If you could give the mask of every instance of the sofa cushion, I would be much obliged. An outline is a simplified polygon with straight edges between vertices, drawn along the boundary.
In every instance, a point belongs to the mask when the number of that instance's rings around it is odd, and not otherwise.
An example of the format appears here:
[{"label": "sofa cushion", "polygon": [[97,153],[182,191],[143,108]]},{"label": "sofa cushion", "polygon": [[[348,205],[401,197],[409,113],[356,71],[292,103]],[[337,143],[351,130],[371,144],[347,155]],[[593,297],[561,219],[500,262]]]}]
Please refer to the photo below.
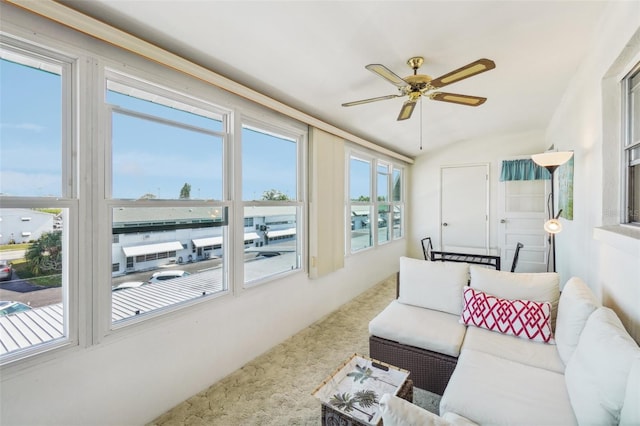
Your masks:
[{"label": "sofa cushion", "polygon": [[627,382],[624,404],[620,414],[620,426],[633,425],[640,425],[640,358],[636,358],[633,363]]},{"label": "sofa cushion", "polygon": [[441,399],[440,414],[444,415],[449,412],[455,413],[479,424],[488,425],[573,425],[577,424],[564,383],[564,376],[559,373],[534,367],[475,350],[465,349],[460,355],[457,366]]},{"label": "sofa cushion", "polygon": [[550,302],[552,310],[551,313],[551,321],[552,331],[555,327],[559,294],[559,281],[557,273],[515,273],[504,271],[498,271],[475,265],[470,265],[470,272],[471,279],[470,284],[471,287],[485,292],[501,298],[513,300],[517,299],[528,300],[538,302]]},{"label": "sofa cushion", "polygon": [[550,324],[550,316],[551,306],[549,302],[537,302],[526,300],[511,300],[499,298],[487,293],[466,286],[463,292],[463,310],[460,321],[465,324],[483,328],[493,331],[535,341],[548,343],[553,341],[553,335]]},{"label": "sofa cushion", "polygon": [[468,349],[479,351],[491,354],[495,356],[532,366],[560,373],[564,373],[565,366],[559,355],[555,345],[529,341],[512,336],[493,332],[485,329],[474,327],[469,327],[466,332],[461,351],[463,352]]},{"label": "sofa cushion", "polygon": [[455,414],[448,415],[447,417],[441,417],[403,399],[387,393],[380,398],[379,404],[382,415],[383,425],[389,426],[477,426],[477,424]]},{"label": "sofa cushion", "polygon": [[369,334],[389,340],[455,357],[459,355],[466,327],[458,322],[459,316],[447,313],[404,304],[394,300],[369,323]]},{"label": "sofa cushion", "polygon": [[605,425],[618,424],[627,386],[627,380],[635,360],[640,357],[640,349],[626,331],[615,313],[610,308],[602,307],[591,313],[586,323],[572,357],[570,358],[565,371],[566,384],[577,419],[580,423]]},{"label": "sofa cushion", "polygon": [[602,305],[597,300],[589,287],[579,277],[572,277],[565,285],[559,299],[558,308],[558,312],[555,331],[555,338],[559,354],[563,362],[567,364],[574,351],[589,315]]},{"label": "sofa cushion", "polygon": [[461,295],[463,286],[467,285],[469,280],[469,265],[465,263],[443,262],[432,262],[404,257],[400,257],[399,292],[398,300],[402,303],[445,312],[456,315],[460,315],[462,304]]}]

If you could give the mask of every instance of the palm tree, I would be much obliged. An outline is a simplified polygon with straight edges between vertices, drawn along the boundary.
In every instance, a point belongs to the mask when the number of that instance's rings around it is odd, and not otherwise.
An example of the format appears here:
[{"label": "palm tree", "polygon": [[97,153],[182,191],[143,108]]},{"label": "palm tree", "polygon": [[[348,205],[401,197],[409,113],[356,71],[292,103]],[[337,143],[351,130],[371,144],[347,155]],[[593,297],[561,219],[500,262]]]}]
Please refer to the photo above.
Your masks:
[{"label": "palm tree", "polygon": [[361,384],[365,381],[371,378],[372,379],[386,383],[392,386],[396,386],[394,384],[385,381],[380,378],[373,375],[373,370],[367,367],[363,367],[357,364],[356,365],[356,370],[353,371],[347,374],[348,377],[353,377],[354,381],[355,382],[359,380]]},{"label": "palm tree", "polygon": [[55,271],[60,272],[62,268],[62,256],[61,231],[54,231],[45,233],[29,247],[25,254],[25,258],[31,270],[35,275],[39,275],[46,271]]},{"label": "palm tree", "polygon": [[[329,400],[330,404],[346,413],[348,413],[355,410],[367,416],[370,422],[374,415],[373,413],[369,413],[360,409],[355,406],[356,403],[363,407],[367,408],[377,402],[377,398],[375,392],[368,390],[370,391],[360,391],[353,397],[348,393],[336,394]],[[359,399],[358,395],[363,393],[367,393],[364,402]],[[371,398],[373,398],[373,403],[371,402]]]},{"label": "palm tree", "polygon": [[368,408],[379,402],[377,398],[377,394],[372,390],[360,390],[355,393],[354,397],[357,401],[359,405],[365,408]]}]

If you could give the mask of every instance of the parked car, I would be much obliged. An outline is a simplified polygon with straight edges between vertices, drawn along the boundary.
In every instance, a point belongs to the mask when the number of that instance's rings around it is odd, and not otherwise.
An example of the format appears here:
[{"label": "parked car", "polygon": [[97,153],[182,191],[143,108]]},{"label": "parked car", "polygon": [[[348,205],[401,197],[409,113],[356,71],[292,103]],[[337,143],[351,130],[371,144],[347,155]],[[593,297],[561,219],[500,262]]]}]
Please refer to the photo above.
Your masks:
[{"label": "parked car", "polygon": [[118,291],[131,288],[136,288],[144,285],[148,283],[147,282],[141,281],[126,281],[128,282],[124,282],[112,287],[112,291]]},{"label": "parked car", "polygon": [[181,270],[170,270],[168,271],[163,271],[154,273],[150,278],[148,282],[149,284],[161,282],[172,279],[176,278],[189,276],[190,274],[189,272]]},{"label": "parked car", "polygon": [[11,280],[13,271],[12,268],[12,264],[9,262],[5,260],[0,260],[0,280],[3,281],[7,281]]},{"label": "parked car", "polygon": [[31,307],[25,304],[19,302],[11,301],[0,301],[0,316],[10,315],[19,312],[25,311],[31,309]]}]

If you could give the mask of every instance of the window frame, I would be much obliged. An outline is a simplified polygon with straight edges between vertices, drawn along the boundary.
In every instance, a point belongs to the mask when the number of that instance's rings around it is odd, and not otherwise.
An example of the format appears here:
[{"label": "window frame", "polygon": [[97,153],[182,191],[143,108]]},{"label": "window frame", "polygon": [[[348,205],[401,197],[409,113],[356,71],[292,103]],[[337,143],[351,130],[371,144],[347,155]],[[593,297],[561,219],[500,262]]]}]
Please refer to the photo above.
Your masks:
[{"label": "window frame", "polygon": [[[255,286],[281,279],[291,273],[307,273],[307,175],[308,125],[220,89],[212,85],[113,46],[104,46],[97,41],[88,42],[83,49],[77,41],[84,40],[84,35],[65,33],[55,40],[9,25],[0,36],[3,48],[10,47],[24,54],[65,59],[70,65],[66,86],[70,92],[62,104],[71,111],[65,117],[61,164],[63,188],[61,197],[2,197],[3,208],[59,207],[67,209],[68,217],[64,218],[64,237],[67,243],[64,296],[66,316],[65,337],[49,343],[7,354],[0,361],[3,371],[20,370],[63,355],[67,351],[91,346],[116,339],[189,313],[194,305],[224,303],[215,301],[237,296]],[[222,116],[225,129],[223,141],[222,199],[214,203],[228,210],[227,236],[229,256],[224,256],[228,286],[223,294],[193,300],[157,310],[134,321],[127,321],[114,326],[111,316],[112,306],[110,279],[113,268],[111,246],[114,240],[112,232],[112,208],[121,205],[134,205],[132,200],[110,199],[112,179],[110,120],[105,119],[111,112],[106,103],[106,78],[115,76],[126,76],[127,84],[139,82],[163,89],[178,97],[184,97],[188,102],[201,101]],[[298,269],[267,277],[249,286],[243,285],[242,262],[229,260],[244,249],[244,238],[238,231],[244,224],[241,198],[241,122],[245,119],[251,120],[259,129],[296,139],[296,200],[288,204],[296,206]],[[186,206],[184,200],[163,200],[166,206]],[[212,206],[210,201],[190,200],[189,205]],[[147,200],[134,206],[159,206],[155,201]]]},{"label": "window frame", "polygon": [[[236,292],[240,293],[245,290],[257,287],[288,275],[307,272],[307,233],[308,229],[307,220],[307,178],[308,170],[307,166],[308,144],[308,126],[296,123],[292,120],[278,117],[274,114],[267,119],[257,111],[248,108],[239,115],[236,121],[234,151],[234,177],[236,184],[233,189],[236,217],[234,230],[236,235],[244,235],[245,221],[244,212],[246,207],[273,207],[284,206],[296,208],[296,238],[297,268],[263,276],[262,278],[246,281],[244,271],[245,261],[236,262],[234,269]],[[284,201],[266,200],[244,200],[243,193],[243,181],[242,132],[245,128],[279,138],[290,140],[296,144],[296,199]],[[238,260],[244,258],[244,244],[238,244],[234,253]]]},{"label": "window frame", "polygon": [[[161,79],[154,75],[145,75],[145,70],[133,69],[105,60],[99,80],[100,93],[98,97],[102,112],[99,119],[102,129],[104,152],[98,168],[102,170],[97,176],[102,182],[103,194],[99,195],[100,212],[106,223],[113,224],[112,211],[117,208],[218,208],[227,212],[227,221],[231,215],[232,203],[230,199],[228,168],[228,158],[230,135],[231,110],[208,101],[205,97],[214,97],[210,95],[199,97],[193,96],[189,91],[176,89],[179,85],[171,77],[161,83],[153,81]],[[208,113],[212,119],[219,119],[222,123],[222,131],[206,130],[207,134],[214,135],[222,140],[222,188],[220,200],[180,199],[176,198],[166,199],[140,200],[113,198],[112,192],[113,174],[113,159],[111,125],[112,113],[122,113],[132,117],[148,118],[154,122],[170,125],[186,129],[196,129],[197,126],[187,125],[157,116],[148,116],[144,113],[112,105],[106,100],[107,80],[129,88],[136,93],[143,92],[139,99],[143,99],[147,95],[156,95]],[[104,307],[97,320],[100,326],[95,338],[96,343],[110,335],[119,333],[132,327],[151,322],[172,313],[231,294],[233,290],[229,271],[230,263],[229,259],[235,244],[231,236],[230,225],[225,225],[223,231],[224,247],[222,270],[223,290],[203,296],[174,303],[151,311],[114,322],[112,318],[113,301],[111,289],[104,285],[98,290],[100,294],[99,305]],[[113,265],[111,249],[113,238],[112,225],[100,230],[106,235],[102,239],[109,247],[100,246],[100,256],[99,277],[112,275],[104,265]],[[168,76],[172,76],[171,71],[167,71]]]},{"label": "window frame", "polygon": [[[345,245],[345,251],[348,256],[377,248],[405,238],[405,184],[405,167],[390,159],[351,148],[346,150],[346,177],[345,182],[346,186],[345,227],[346,232]],[[370,206],[370,219],[371,245],[360,249],[352,250],[352,234],[351,215],[353,206]],[[370,201],[355,201],[351,199],[351,159],[368,162],[370,166],[369,186],[370,196]],[[380,242],[379,233],[379,213],[382,206],[388,207],[387,233],[388,239]],[[387,187],[386,200],[379,200],[378,187],[379,167],[386,167]],[[394,200],[393,185],[395,171],[400,173],[400,189],[399,200]],[[400,209],[400,236],[395,236],[393,225],[393,216],[396,208]]]},{"label": "window frame", "polygon": [[[634,131],[633,127],[634,123],[633,114],[640,114],[640,111],[634,111],[634,106],[632,100],[633,96],[640,97],[640,62],[631,68],[631,70],[621,79],[622,101],[622,128],[621,155],[622,161],[621,172],[621,196],[621,223],[640,227],[640,213],[636,212],[631,215],[632,203],[640,204],[640,200],[632,200],[632,173],[631,168],[635,166],[640,170],[640,158],[632,160],[632,151],[636,151],[640,150],[640,129],[635,129],[635,133],[639,139],[633,141]],[[631,80],[635,77],[638,80],[634,89],[631,84]],[[637,176],[635,180],[640,180]]]},{"label": "window frame", "polygon": [[[79,158],[86,154],[79,146],[79,130],[75,124],[80,122],[82,113],[78,93],[83,85],[81,76],[86,75],[86,70],[83,66],[80,53],[76,56],[64,51],[57,42],[49,43],[45,46],[4,33],[0,35],[0,49],[7,52],[14,57],[20,57],[24,62],[13,61],[29,67],[28,62],[44,63],[60,69],[61,108],[60,161],[60,195],[48,196],[1,196],[3,209],[14,209],[58,208],[63,210],[65,226],[62,230],[63,264],[61,275],[62,284],[61,290],[63,317],[62,337],[5,354],[0,359],[0,367],[14,364],[25,365],[37,364],[43,356],[56,355],[59,351],[87,344],[83,338],[84,327],[79,319],[80,315],[79,303],[81,296],[78,284],[81,273],[79,266],[85,251],[80,249],[81,243],[79,237],[79,217],[86,206],[81,202],[79,181],[80,169]],[[50,72],[40,67],[43,72]]]}]

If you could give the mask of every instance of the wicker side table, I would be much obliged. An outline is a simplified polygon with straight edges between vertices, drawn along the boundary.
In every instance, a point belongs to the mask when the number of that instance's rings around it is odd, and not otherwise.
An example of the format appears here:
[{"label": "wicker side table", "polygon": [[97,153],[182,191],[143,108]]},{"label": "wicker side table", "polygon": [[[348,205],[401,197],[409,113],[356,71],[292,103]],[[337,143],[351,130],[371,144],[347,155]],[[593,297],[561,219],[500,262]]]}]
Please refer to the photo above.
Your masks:
[{"label": "wicker side table", "polygon": [[[369,426],[366,424],[358,421],[340,412],[325,404],[321,404],[322,426]],[[413,402],[413,384],[411,379],[407,379],[398,392],[397,396],[410,402]],[[378,424],[380,426],[384,423],[380,420]]]}]

